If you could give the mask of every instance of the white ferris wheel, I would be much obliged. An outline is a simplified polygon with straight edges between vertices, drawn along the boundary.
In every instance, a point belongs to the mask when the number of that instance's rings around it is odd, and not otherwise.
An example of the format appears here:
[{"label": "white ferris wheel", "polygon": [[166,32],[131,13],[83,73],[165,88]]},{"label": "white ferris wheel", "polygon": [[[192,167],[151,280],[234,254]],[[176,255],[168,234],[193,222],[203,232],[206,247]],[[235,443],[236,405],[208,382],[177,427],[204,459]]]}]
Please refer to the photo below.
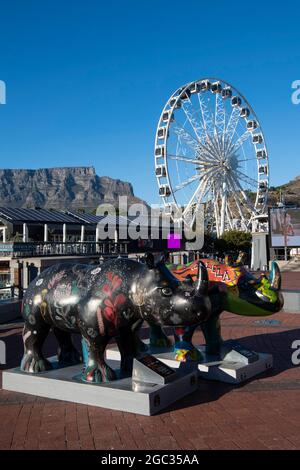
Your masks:
[{"label": "white ferris wheel", "polygon": [[231,85],[219,79],[208,78],[189,83],[177,89],[168,100],[160,116],[155,139],[155,171],[159,189],[159,194],[163,201],[166,212],[171,214],[181,209],[183,221],[191,227],[193,223],[196,211],[200,204],[204,204],[206,228],[216,232],[220,237],[226,229],[250,230],[254,220],[258,220],[265,213],[269,183],[269,168],[267,147],[259,120],[247,100]]}]

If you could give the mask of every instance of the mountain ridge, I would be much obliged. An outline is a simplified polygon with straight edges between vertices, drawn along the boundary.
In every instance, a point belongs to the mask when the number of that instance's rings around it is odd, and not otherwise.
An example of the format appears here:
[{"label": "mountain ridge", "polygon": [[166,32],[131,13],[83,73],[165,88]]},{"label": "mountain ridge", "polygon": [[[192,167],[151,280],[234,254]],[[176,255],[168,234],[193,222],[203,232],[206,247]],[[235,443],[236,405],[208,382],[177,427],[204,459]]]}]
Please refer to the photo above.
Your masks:
[{"label": "mountain ridge", "polygon": [[[97,175],[94,166],[59,167],[58,166],[33,169],[20,168],[16,169],[0,169],[0,206],[19,208],[30,208],[39,207],[47,209],[69,209],[74,210],[83,209],[89,211],[95,210],[99,204],[108,203],[117,206],[119,196],[127,196],[129,204],[145,201],[135,196],[132,184],[123,180]],[[300,174],[288,182],[277,187],[273,186],[269,187],[268,206],[274,206],[281,200],[288,205],[300,206]]]},{"label": "mountain ridge", "polygon": [[95,210],[100,203],[109,203],[116,206],[118,201],[119,196],[128,196],[128,203],[143,202],[141,199],[136,197],[131,183],[105,176],[98,176],[93,166],[74,167],[50,167],[34,169],[0,169],[0,206],[19,208],[30,208],[39,207],[47,209],[76,209]]},{"label": "mountain ridge", "polygon": [[300,174],[293,179],[286,183],[276,187],[272,186],[269,188],[268,203],[269,206],[274,205],[281,201],[288,205],[293,205],[300,206]]}]

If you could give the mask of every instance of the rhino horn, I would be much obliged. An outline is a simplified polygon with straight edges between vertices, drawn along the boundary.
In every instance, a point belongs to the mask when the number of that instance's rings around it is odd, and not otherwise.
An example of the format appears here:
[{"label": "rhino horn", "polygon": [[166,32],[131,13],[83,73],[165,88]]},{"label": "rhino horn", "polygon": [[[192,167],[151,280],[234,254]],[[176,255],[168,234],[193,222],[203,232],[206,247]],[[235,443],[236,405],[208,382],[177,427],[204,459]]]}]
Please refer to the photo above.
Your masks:
[{"label": "rhino horn", "polygon": [[281,288],[281,275],[280,270],[278,264],[274,261],[273,260],[271,267],[270,277],[269,279],[272,289],[276,290],[274,291],[279,291]]},{"label": "rhino horn", "polygon": [[195,295],[200,296],[204,296],[208,295],[208,283],[209,281],[207,269],[202,261],[199,261],[198,270],[197,282],[195,291]]}]

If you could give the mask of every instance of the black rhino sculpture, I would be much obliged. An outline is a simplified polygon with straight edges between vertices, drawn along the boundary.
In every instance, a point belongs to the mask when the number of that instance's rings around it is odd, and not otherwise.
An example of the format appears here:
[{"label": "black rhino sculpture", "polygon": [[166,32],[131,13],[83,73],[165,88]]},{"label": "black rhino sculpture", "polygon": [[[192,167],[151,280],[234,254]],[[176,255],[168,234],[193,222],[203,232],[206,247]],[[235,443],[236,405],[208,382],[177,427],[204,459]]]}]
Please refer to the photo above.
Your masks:
[{"label": "black rhino sculpture", "polygon": [[200,262],[197,284],[190,286],[181,282],[169,271],[161,259],[155,264],[153,255],[149,255],[144,263],[128,259],[118,259],[110,260],[98,266],[64,263],[52,266],[41,273],[29,286],[23,299],[23,314],[25,325],[23,334],[24,354],[21,364],[21,370],[30,373],[38,373],[52,368],[52,364],[43,357],[42,347],[51,327],[59,343],[58,359],[63,364],[72,364],[80,362],[81,358],[72,342],[71,333],[80,333],[83,339],[85,362],[82,379],[89,382],[105,382],[115,379],[115,373],[106,363],[104,357],[106,347],[111,337],[116,337],[121,355],[121,370],[130,371],[134,357],[138,354],[138,342],[136,333],[145,319],[151,326],[192,326],[207,320],[211,314],[211,305],[208,296],[208,275],[204,264]]}]

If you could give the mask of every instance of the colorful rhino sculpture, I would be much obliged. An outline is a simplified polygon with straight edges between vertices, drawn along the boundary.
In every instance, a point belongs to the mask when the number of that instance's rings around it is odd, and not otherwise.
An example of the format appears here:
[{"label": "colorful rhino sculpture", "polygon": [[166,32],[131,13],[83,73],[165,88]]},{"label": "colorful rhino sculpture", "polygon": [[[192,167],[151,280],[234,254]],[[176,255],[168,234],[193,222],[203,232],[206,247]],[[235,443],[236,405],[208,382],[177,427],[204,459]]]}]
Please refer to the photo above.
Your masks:
[{"label": "colorful rhino sculpture", "polygon": [[83,380],[90,382],[105,382],[115,379],[115,374],[105,361],[104,356],[106,347],[111,338],[115,337],[121,353],[121,369],[129,372],[132,368],[133,359],[138,353],[139,342],[136,334],[144,320],[154,327],[175,326],[189,327],[206,321],[211,314],[211,303],[208,296],[208,281],[207,270],[202,263],[198,264],[197,281],[191,286],[181,282],[168,270],[162,259],[155,263],[153,255],[149,255],[144,263],[128,259],[121,259],[110,260],[97,267],[88,265],[64,263],[52,266],[44,271],[29,285],[23,300],[23,315],[25,323],[23,334],[24,352],[20,368],[23,372],[38,373],[52,368],[52,364],[42,356],[42,346],[51,328],[59,343],[58,359],[61,364],[66,365],[78,363],[81,359],[71,340],[71,333],[80,333],[83,339],[83,351],[85,365],[82,376]]},{"label": "colorful rhino sculpture", "polygon": [[[201,324],[202,329],[206,342],[206,353],[214,355],[219,354],[222,343],[220,319],[220,314],[225,311],[244,316],[264,316],[271,315],[281,310],[283,306],[283,298],[280,291],[281,285],[281,277],[279,268],[276,262],[273,261],[269,278],[263,274],[256,277],[247,270],[243,264],[244,255],[241,251],[235,263],[229,256],[225,256],[225,262],[221,263],[213,259],[201,259],[207,270],[209,282],[208,289],[208,294],[212,307],[212,311],[209,319]],[[202,359],[201,353],[192,345],[192,337],[197,326],[188,326],[187,328],[175,328],[175,348],[176,359],[181,361]],[[178,280],[192,284],[197,282],[197,274],[199,261],[195,261],[186,265],[168,265],[168,267]],[[154,340],[156,336],[152,334],[152,345],[163,344],[163,339],[158,335],[158,340]]]}]

